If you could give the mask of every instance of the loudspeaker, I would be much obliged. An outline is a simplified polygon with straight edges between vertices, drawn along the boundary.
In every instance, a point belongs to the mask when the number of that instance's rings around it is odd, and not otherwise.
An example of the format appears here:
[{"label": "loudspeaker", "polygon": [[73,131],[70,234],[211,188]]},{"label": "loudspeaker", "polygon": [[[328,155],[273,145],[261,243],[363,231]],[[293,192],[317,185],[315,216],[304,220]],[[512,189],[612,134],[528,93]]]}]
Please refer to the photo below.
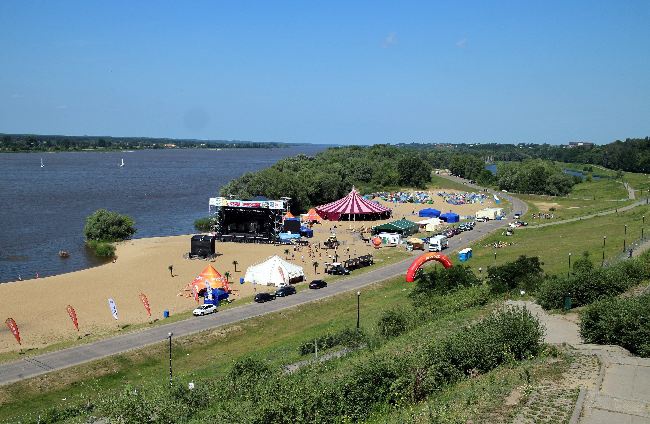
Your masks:
[{"label": "loudspeaker", "polygon": [[191,245],[190,256],[197,256],[205,258],[214,255],[216,251],[215,248],[215,243],[216,237],[214,236],[200,235],[196,235],[191,238]]}]

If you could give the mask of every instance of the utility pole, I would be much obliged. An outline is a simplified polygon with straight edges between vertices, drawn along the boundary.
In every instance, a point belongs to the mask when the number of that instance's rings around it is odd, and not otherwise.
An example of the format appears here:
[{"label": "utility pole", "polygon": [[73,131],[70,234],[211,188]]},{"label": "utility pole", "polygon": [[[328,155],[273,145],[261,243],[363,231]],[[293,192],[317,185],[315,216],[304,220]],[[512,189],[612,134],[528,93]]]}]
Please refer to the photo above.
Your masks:
[{"label": "utility pole", "polygon": [[168,335],[169,343],[169,380],[170,388],[172,385],[173,378],[172,363],[172,339],[173,333],[169,331]]}]

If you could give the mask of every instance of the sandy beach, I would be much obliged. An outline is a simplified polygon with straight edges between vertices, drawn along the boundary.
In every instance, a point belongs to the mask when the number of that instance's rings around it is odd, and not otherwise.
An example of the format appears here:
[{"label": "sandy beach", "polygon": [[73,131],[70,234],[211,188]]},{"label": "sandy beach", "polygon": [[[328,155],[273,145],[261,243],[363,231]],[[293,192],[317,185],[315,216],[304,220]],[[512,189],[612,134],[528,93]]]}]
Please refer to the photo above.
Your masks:
[{"label": "sandy beach", "polygon": [[[285,256],[284,250],[290,248],[289,259],[295,264],[303,266],[307,281],[315,278],[313,262],[319,262],[318,277],[323,278],[323,263],[332,261],[327,257],[333,250],[314,250],[314,257],[310,257],[306,248],[296,251],[290,246],[256,244],[217,243],[218,257],[212,261],[183,259],[190,246],[190,235],[178,236],[130,240],[117,244],[117,261],[94,268],[50,277],[0,284],[0,316],[3,321],[8,317],[14,318],[20,328],[22,346],[18,345],[6,325],[0,326],[0,352],[17,351],[21,349],[41,348],[54,343],[75,339],[79,336],[98,336],[111,333],[128,324],[146,323],[161,318],[165,309],[172,315],[195,308],[195,299],[177,295],[210,263],[222,274],[229,272],[234,301],[254,294],[253,285],[238,283],[249,265],[258,263],[273,255]],[[309,240],[314,245],[325,240],[333,230],[342,244],[338,251],[340,258],[347,259],[347,250],[352,257],[375,251],[358,237],[360,229],[403,217],[417,221],[419,209],[434,207],[445,212],[452,211],[464,216],[473,214],[479,209],[494,206],[494,201],[490,199],[482,204],[451,205],[435,194],[433,204],[396,204],[379,201],[393,209],[393,217],[388,221],[356,222],[325,222],[314,226],[314,238]],[[77,313],[80,331],[76,331],[66,311],[66,305],[72,305]],[[139,293],[145,293],[151,306],[152,317],[148,316],[140,300]],[[108,304],[108,298],[115,299],[120,320],[113,319]],[[257,286],[257,290],[272,291],[276,288]],[[173,278],[167,268],[173,264]],[[238,261],[236,273],[232,261]]]}]

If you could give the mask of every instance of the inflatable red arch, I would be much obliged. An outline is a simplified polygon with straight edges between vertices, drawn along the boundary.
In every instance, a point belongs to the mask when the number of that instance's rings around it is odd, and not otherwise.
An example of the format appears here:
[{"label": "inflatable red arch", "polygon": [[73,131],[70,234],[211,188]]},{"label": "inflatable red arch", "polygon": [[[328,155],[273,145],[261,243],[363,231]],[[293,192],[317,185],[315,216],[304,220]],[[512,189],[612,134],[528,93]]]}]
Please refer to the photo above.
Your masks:
[{"label": "inflatable red arch", "polygon": [[436,252],[430,252],[422,255],[415,259],[408,269],[406,275],[406,282],[412,282],[415,280],[415,276],[418,270],[426,263],[434,260],[439,262],[447,269],[452,267],[451,260],[446,256],[440,253]]}]

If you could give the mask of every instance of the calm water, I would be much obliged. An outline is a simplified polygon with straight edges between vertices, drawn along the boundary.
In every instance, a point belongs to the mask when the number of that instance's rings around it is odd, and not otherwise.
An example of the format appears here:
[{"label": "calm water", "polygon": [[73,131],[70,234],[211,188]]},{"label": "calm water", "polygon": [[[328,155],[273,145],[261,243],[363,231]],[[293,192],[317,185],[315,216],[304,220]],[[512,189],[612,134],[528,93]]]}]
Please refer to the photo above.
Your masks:
[{"label": "calm water", "polygon": [[[219,188],[232,179],[245,173],[267,167],[282,158],[302,153],[311,155],[323,150],[324,146],[306,146],[272,149],[174,150],[153,150],[129,152],[93,152],[0,154],[0,220],[2,227],[0,234],[0,282],[16,280],[19,275],[24,279],[63,273],[90,267],[99,263],[85,248],[82,235],[85,218],[96,209],[104,208],[132,216],[136,220],[137,238],[192,233],[194,219],[208,215],[208,198],[217,196]],[[70,258],[60,259],[57,252],[62,249],[70,251]],[[122,157],[125,163],[123,168],[118,167]],[[45,166],[40,168],[41,156]]]}]

